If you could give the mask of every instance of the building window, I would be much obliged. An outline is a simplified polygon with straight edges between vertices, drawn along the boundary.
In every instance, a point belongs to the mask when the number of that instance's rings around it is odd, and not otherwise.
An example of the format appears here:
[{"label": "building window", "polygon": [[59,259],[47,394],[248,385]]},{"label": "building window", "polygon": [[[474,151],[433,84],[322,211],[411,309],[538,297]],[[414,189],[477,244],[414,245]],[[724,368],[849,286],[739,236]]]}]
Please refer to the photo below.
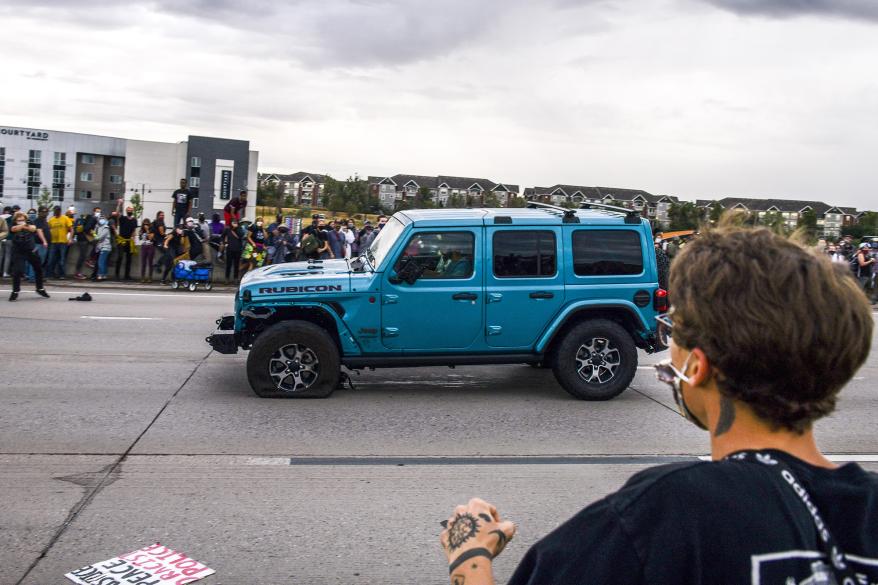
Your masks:
[{"label": "building window", "polygon": [[28,168],[28,183],[40,183],[40,168]]},{"label": "building window", "polygon": [[201,166],[201,157],[192,157],[191,160],[191,167],[194,168],[200,168]]},{"label": "building window", "polygon": [[41,150],[29,150],[29,164],[37,164],[37,165],[41,164]]},{"label": "building window", "polygon": [[189,187],[194,188],[198,188],[200,185],[200,178],[198,177],[190,177],[189,183]]},{"label": "building window", "polygon": [[63,201],[63,189],[56,187],[52,189],[52,196],[53,200],[58,201]]},{"label": "building window", "polygon": [[62,152],[54,152],[54,166],[62,166],[66,165],[66,153]]},{"label": "building window", "polygon": [[27,189],[27,197],[28,199],[32,199],[36,198],[39,194],[39,187],[37,186],[28,186]]},{"label": "building window", "polygon": [[109,178],[109,182],[112,184],[121,184],[122,182],[122,177],[119,175],[110,175]]},{"label": "building window", "polygon": [[0,147],[0,164],[4,164],[5,162],[5,147]]},{"label": "building window", "polygon": [[198,209],[199,205],[199,199],[198,197],[194,197],[193,199],[192,197],[192,208],[194,209]]},{"label": "building window", "polygon": [[92,182],[94,178],[94,174],[90,172],[82,172],[80,176],[80,180],[84,182]]},{"label": "building window", "polygon": [[122,167],[123,165],[123,159],[119,157],[112,157],[110,161],[110,165],[114,167]]},{"label": "building window", "polygon": [[91,165],[95,164],[95,156],[93,155],[87,154],[83,154],[81,157],[81,163],[83,164],[87,164]]},{"label": "building window", "polygon": [[53,170],[53,184],[63,184],[65,179],[65,170]]}]

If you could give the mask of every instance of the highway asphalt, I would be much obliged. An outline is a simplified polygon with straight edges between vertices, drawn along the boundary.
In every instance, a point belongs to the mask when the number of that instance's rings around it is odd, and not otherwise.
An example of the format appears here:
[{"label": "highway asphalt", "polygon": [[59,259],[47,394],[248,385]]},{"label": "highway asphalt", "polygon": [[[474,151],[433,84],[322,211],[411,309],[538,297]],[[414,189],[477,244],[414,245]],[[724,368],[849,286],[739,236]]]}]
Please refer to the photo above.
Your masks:
[{"label": "highway asphalt", "polygon": [[[634,473],[653,464],[707,455],[707,437],[676,414],[669,391],[657,382],[649,365],[664,357],[643,355],[633,386],[612,402],[590,403],[573,400],[556,384],[550,372],[521,366],[379,370],[352,376],[356,388],[338,391],[327,400],[264,400],[251,393],[245,380],[245,355],[226,356],[212,353],[204,341],[218,315],[231,309],[232,295],[221,291],[192,293],[142,288],[91,288],[92,303],[67,301],[87,288],[56,288],[48,301],[26,292],[17,303],[7,303],[8,281],[0,282],[0,333],[4,370],[0,398],[0,584],[62,584],[64,572],[160,541],[217,570],[204,585],[363,583],[447,583],[447,570],[438,543],[439,523],[455,505],[477,495],[489,500],[519,525],[519,535],[495,563],[499,583],[505,581],[529,545],[584,506],[621,486]],[[878,444],[874,423],[878,415],[878,339],[868,362],[843,392],[838,412],[818,425],[818,441],[840,460],[860,459],[865,467],[878,471]]]}]

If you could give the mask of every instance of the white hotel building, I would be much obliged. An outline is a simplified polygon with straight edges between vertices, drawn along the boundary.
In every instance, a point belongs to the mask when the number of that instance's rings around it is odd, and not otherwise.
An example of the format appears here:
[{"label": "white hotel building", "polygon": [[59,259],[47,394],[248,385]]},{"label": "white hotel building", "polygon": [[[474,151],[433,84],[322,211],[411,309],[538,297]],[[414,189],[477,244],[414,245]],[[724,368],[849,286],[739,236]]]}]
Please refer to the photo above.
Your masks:
[{"label": "white hotel building", "polygon": [[160,210],[171,213],[171,195],[179,186],[180,179],[185,178],[193,197],[193,214],[220,212],[230,198],[245,188],[251,194],[246,216],[254,216],[257,182],[258,152],[250,150],[248,141],[195,136],[176,143],[158,142],[0,125],[0,200],[3,206],[18,205],[25,210],[36,205],[36,200],[42,192],[51,193],[53,205],[74,206],[81,212],[99,206],[107,210],[114,208],[120,198],[128,202],[136,192],[143,202],[143,216],[152,218]]}]

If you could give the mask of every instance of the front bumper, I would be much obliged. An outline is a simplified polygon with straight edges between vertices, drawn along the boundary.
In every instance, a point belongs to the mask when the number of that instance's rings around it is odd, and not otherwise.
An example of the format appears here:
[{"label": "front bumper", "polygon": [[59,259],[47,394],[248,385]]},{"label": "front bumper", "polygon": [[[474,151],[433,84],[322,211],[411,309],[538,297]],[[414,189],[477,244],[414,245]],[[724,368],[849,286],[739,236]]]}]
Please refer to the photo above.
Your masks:
[{"label": "front bumper", "polygon": [[225,314],[216,320],[218,328],[210,335],[206,338],[206,342],[216,351],[223,354],[235,354],[238,350],[238,341],[237,336],[234,330],[234,322],[235,318],[234,314]]}]

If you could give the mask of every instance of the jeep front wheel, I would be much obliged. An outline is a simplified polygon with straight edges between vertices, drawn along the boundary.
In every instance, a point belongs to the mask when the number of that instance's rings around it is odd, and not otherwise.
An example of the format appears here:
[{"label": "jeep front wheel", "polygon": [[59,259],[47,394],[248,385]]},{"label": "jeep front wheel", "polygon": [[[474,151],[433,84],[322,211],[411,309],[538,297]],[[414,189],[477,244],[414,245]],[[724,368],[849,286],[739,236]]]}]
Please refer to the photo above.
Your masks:
[{"label": "jeep front wheel", "polygon": [[268,398],[320,398],[329,396],[336,388],[340,374],[340,361],[338,348],[328,333],[319,327],[307,321],[287,321],[274,325],[257,337],[248,356],[247,365],[248,380],[253,390],[258,396]]},{"label": "jeep front wheel", "polygon": [[583,322],[573,327],[563,338],[555,349],[552,358],[552,368],[557,381],[568,393],[582,400],[608,400],[618,395],[627,388],[634,376],[637,365],[637,354],[635,345],[627,331],[617,323],[602,318]]}]

